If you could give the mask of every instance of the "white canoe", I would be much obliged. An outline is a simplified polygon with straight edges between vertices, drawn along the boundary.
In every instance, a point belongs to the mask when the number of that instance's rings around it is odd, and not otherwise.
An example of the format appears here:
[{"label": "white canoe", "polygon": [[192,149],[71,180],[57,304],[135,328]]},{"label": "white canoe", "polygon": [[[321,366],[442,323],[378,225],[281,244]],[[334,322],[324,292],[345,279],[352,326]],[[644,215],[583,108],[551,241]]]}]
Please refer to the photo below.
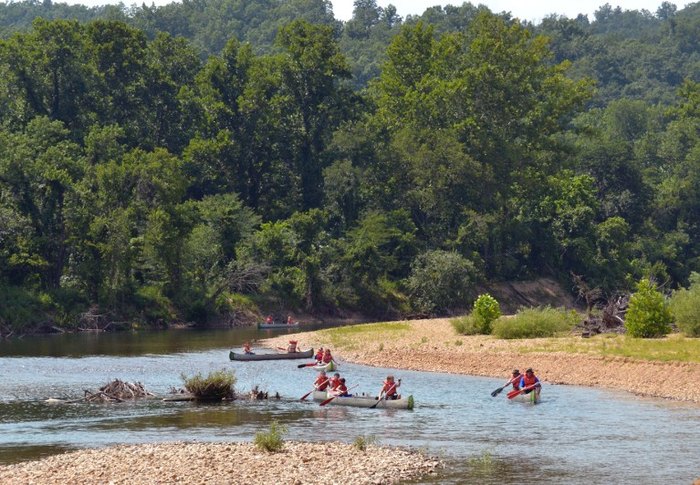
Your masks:
[{"label": "white canoe", "polygon": [[[357,407],[363,407],[370,408],[376,404],[376,408],[405,409],[413,409],[414,405],[414,400],[412,395],[395,400],[389,400],[383,399],[379,404],[375,396],[353,395],[349,397],[337,397],[328,403],[331,405],[341,405]],[[313,391],[313,399],[316,401],[323,401],[332,396],[325,391]]]}]

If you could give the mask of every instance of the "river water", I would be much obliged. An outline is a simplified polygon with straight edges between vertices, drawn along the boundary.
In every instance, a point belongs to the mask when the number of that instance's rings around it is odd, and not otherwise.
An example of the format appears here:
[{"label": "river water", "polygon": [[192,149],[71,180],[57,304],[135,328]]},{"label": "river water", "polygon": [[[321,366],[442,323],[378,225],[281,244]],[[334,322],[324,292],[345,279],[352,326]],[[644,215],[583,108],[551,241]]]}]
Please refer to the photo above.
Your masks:
[{"label": "river water", "polygon": [[[402,394],[413,394],[416,404],[414,411],[339,407],[298,400],[311,389],[315,371],[296,367],[301,361],[230,362],[228,352],[246,340],[270,336],[269,331],[235,329],[211,331],[182,330],[146,333],[86,334],[37,337],[0,342],[0,463],[12,463],[73,449],[119,444],[185,440],[212,441],[251,441],[257,432],[267,430],[274,419],[289,429],[285,439],[353,442],[359,436],[377,440],[380,444],[410,446],[440,456],[448,465],[439,475],[419,483],[551,484],[653,484],[690,483],[700,477],[700,406],[634,396],[626,393],[571,386],[544,385],[541,404],[535,405],[507,401],[505,391],[495,399],[489,394],[506,380],[443,374],[373,368],[341,362],[339,371],[358,392],[377,393],[387,372],[402,378]],[[236,390],[245,393],[257,385],[271,395],[278,393],[282,398],[259,401],[240,400],[219,405],[154,400],[115,404],[45,404],[45,398],[77,398],[115,379],[141,383],[152,392],[165,395],[173,387],[183,387],[183,377],[222,369],[234,370],[237,377]]]}]

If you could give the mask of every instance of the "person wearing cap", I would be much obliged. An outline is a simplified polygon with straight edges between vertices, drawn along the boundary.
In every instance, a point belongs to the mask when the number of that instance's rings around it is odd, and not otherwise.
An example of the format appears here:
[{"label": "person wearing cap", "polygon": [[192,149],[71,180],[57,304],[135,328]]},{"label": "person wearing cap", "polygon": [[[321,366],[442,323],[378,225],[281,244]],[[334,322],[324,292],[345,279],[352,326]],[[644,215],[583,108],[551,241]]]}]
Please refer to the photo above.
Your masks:
[{"label": "person wearing cap", "polygon": [[519,390],[520,388],[520,381],[522,377],[518,369],[514,369],[512,372],[512,376],[510,380],[505,384],[504,384],[503,388],[505,388],[511,385],[513,386],[513,390]]},{"label": "person wearing cap", "polygon": [[401,378],[396,382],[393,375],[388,375],[386,379],[383,383],[383,386],[380,392],[378,399],[382,399],[383,398],[387,399],[392,400],[400,399],[400,394],[397,393],[397,389],[401,384]]},{"label": "person wearing cap", "polygon": [[290,340],[287,348],[287,352],[290,353],[294,353],[298,352],[297,341],[293,340]]},{"label": "person wearing cap", "polygon": [[528,394],[534,390],[538,399],[541,389],[541,385],[540,381],[534,373],[532,368],[528,368],[525,373],[521,378],[519,383],[519,387],[523,393]]}]

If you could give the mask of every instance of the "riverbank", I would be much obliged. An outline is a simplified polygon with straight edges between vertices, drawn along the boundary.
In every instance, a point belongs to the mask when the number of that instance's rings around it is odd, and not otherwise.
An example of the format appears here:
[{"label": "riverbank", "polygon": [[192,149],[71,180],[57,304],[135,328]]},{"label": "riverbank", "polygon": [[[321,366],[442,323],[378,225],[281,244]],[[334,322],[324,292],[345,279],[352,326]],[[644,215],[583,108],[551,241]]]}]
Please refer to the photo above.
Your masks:
[{"label": "riverbank", "polygon": [[[503,378],[504,383],[510,376],[512,369],[532,367],[541,380],[547,383],[598,387],[626,391],[639,395],[700,403],[700,387],[690,384],[700,382],[700,363],[693,361],[657,361],[563,350],[543,351],[537,349],[566,348],[566,345],[552,345],[552,339],[504,340],[488,336],[464,336],[456,333],[448,319],[435,319],[362,325],[294,334],[302,347],[330,347],[337,359],[372,366]],[[271,347],[282,346],[290,336],[266,339],[263,344]],[[581,337],[569,337],[581,341]]]},{"label": "riverbank", "polygon": [[127,445],[106,448],[82,450],[48,457],[40,460],[0,467],[0,483],[7,484],[40,483],[44,485],[61,485],[69,483],[74,485],[115,484],[194,483],[220,484],[239,483],[276,483],[280,484],[327,483],[362,484],[399,483],[433,473],[442,465],[437,459],[409,450],[369,445],[364,452],[352,445],[333,442],[323,443],[285,442],[283,451],[276,453],[263,452],[250,443],[183,443],[170,443]]}]

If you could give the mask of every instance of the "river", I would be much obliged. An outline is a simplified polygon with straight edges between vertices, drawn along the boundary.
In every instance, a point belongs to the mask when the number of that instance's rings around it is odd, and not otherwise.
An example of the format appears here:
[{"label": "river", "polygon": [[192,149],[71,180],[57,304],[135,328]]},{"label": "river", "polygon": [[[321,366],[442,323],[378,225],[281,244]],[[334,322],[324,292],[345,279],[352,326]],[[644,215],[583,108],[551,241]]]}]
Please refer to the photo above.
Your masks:
[{"label": "river", "polygon": [[[448,465],[439,475],[419,483],[514,483],[649,484],[690,483],[700,477],[700,409],[697,405],[636,397],[627,393],[572,386],[544,385],[541,404],[535,405],[507,401],[505,391],[494,399],[489,393],[507,380],[444,374],[374,368],[341,362],[339,371],[358,392],[377,393],[387,372],[402,378],[401,393],[414,395],[416,406],[414,411],[339,407],[298,400],[311,389],[315,371],[297,368],[298,361],[230,362],[227,353],[245,341],[272,335],[268,331],[235,329],[198,331],[180,330],[135,333],[58,335],[0,341],[0,463],[12,463],[80,448],[117,444],[186,440],[211,441],[251,441],[257,431],[266,430],[273,419],[288,427],[285,439],[353,442],[359,436],[378,440],[379,444],[407,446],[440,456]],[[79,398],[85,390],[93,391],[115,379],[141,383],[152,392],[165,395],[173,387],[183,387],[183,377],[223,369],[233,370],[237,376],[236,390],[247,393],[255,385],[281,398],[258,401],[241,400],[212,405],[154,400],[115,404],[48,404],[46,398]]]}]

